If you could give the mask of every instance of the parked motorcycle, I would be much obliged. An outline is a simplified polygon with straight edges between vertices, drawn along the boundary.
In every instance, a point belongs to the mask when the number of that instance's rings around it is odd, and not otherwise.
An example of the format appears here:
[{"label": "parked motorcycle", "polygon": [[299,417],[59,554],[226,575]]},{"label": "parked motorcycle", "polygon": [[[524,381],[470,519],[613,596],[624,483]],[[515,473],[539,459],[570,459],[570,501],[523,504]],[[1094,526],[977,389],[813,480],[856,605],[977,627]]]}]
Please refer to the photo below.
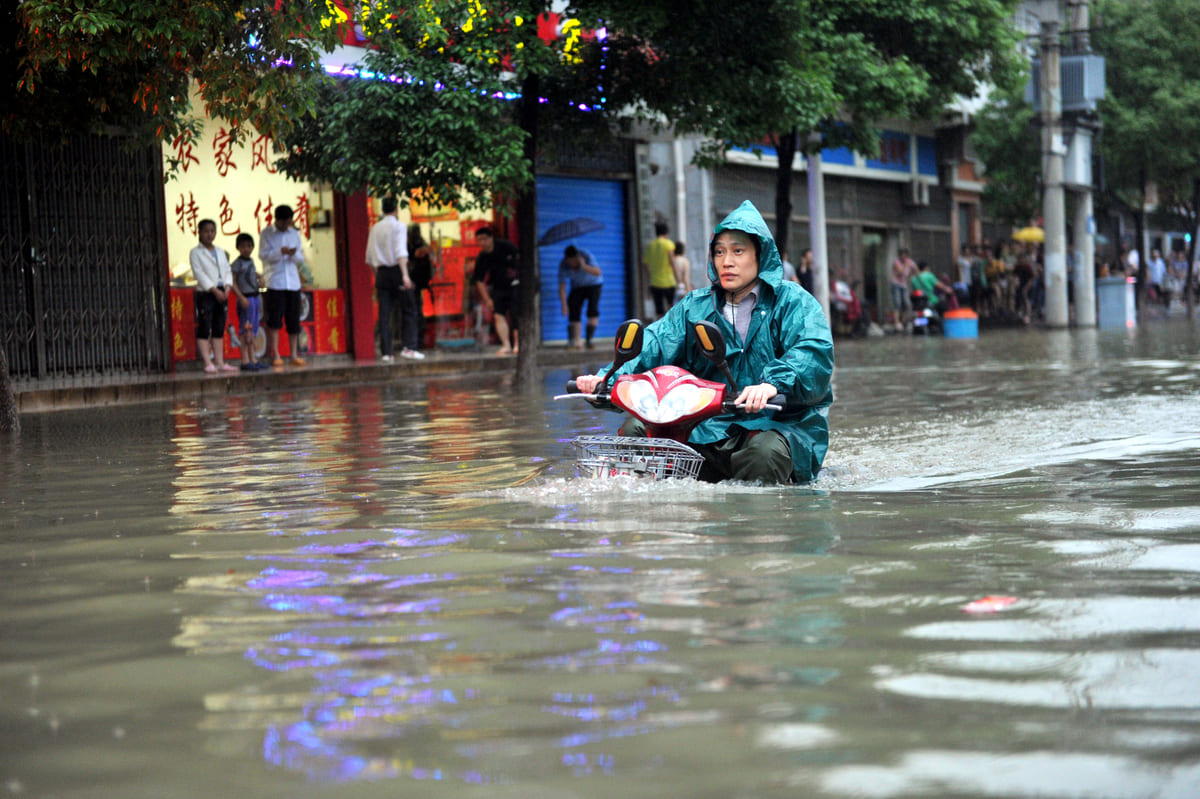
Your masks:
[{"label": "parked motorcycle", "polygon": [[927,294],[920,290],[913,290],[909,296],[912,304],[913,314],[911,321],[911,332],[916,335],[940,334],[942,330],[942,320],[940,315],[930,303]]},{"label": "parked motorcycle", "polygon": [[[603,435],[580,436],[570,441],[580,476],[607,477],[627,476],[657,478],[697,478],[704,458],[687,444],[691,432],[701,421],[717,415],[743,412],[733,400],[740,392],[726,362],[726,345],[718,327],[707,321],[697,322],[693,328],[697,345],[702,355],[719,369],[729,384],[702,379],[676,365],[658,366],[644,373],[621,375],[608,391],[609,380],[618,368],[638,356],[642,350],[644,326],[640,319],[623,322],[616,333],[613,365],[594,394],[579,393],[574,380],[567,382],[567,394],[555,396],[554,400],[583,398],[600,408],[623,411],[640,420],[646,427],[647,437]],[[781,411],[787,405],[783,397],[777,397],[776,402],[766,405],[764,410]]]},{"label": "parked motorcycle", "polygon": [[864,308],[852,286],[845,280],[835,280],[833,288],[833,292],[830,298],[831,324],[831,331],[835,336],[857,338],[867,336],[869,328],[869,320]]}]

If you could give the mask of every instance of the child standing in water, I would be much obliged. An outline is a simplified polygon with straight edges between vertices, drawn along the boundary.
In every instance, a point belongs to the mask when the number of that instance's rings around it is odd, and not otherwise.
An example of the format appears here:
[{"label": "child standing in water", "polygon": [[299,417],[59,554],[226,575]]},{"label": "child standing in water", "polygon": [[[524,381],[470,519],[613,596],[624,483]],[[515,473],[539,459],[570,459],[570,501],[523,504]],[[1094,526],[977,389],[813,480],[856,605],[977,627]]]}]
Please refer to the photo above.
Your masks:
[{"label": "child standing in water", "polygon": [[241,367],[242,371],[256,371],[268,368],[265,364],[258,362],[254,352],[261,316],[261,299],[259,295],[262,282],[251,256],[255,247],[253,237],[245,232],[236,237],[236,247],[240,255],[231,265],[234,292],[237,297],[240,335]]}]

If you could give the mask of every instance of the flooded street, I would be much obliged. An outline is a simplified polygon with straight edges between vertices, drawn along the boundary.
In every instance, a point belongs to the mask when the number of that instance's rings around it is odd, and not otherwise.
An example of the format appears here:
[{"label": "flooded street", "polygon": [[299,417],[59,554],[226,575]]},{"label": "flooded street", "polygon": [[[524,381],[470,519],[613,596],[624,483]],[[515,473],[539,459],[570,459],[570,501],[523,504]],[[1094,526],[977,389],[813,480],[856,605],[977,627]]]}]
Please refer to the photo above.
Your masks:
[{"label": "flooded street", "polygon": [[576,434],[614,432],[620,416],[551,399],[571,374],[548,372],[541,396],[521,399],[491,377],[235,397],[205,406],[187,403],[25,416],[20,439],[0,446],[0,796],[126,799],[213,797],[740,797],[912,797],[1193,798],[1200,795],[1200,331],[1179,318],[1128,331],[985,331],[978,341],[910,338],[838,342],[830,454],[820,481],[804,488],[585,480],[574,476],[564,441]]}]

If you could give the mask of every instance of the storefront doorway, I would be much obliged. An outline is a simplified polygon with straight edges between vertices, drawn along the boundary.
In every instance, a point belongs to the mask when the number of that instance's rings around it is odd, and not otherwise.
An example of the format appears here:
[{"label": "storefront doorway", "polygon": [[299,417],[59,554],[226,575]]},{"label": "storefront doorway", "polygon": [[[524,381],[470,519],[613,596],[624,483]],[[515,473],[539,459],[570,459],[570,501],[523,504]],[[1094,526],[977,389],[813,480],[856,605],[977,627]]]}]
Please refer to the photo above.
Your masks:
[{"label": "storefront doorway", "polygon": [[622,180],[580,178],[560,176],[539,176],[537,180],[539,240],[544,240],[553,228],[581,219],[573,233],[562,238],[552,234],[554,240],[539,248],[541,280],[541,323],[543,343],[562,343],[567,341],[567,320],[561,313],[558,290],[558,268],[565,248],[572,244],[589,252],[603,271],[603,288],[601,294],[598,337],[609,336],[628,315],[627,290],[628,282],[626,187]]},{"label": "storefront doorway", "polygon": [[861,245],[863,284],[861,288],[862,299],[871,320],[879,324],[887,309],[883,305],[891,300],[881,288],[888,286],[888,264],[887,231],[882,228],[864,228],[862,232]]}]

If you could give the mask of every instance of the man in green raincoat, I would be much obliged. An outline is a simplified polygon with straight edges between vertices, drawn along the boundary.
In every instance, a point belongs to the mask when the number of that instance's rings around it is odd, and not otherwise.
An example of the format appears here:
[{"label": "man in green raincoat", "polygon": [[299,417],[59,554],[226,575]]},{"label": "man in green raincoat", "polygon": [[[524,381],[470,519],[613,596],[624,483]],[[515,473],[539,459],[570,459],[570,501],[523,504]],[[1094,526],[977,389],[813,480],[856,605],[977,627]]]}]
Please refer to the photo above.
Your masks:
[{"label": "man in green raincoat", "polygon": [[[727,382],[715,366],[701,356],[691,337],[694,324],[704,319],[717,325],[726,341],[728,365],[740,390],[736,403],[745,406],[746,414],[722,415],[700,422],[688,442],[706,458],[699,477],[711,481],[727,479],[764,483],[809,482],[817,476],[828,447],[828,410],[832,400],[833,345],[828,322],[817,301],[796,283],[784,280],[781,257],[765,222],[753,204],[746,200],[717,226],[709,247],[708,274],[711,287],[692,291],[670,309],[667,315],[645,328],[643,351],[614,375],[641,372],[662,365],[677,365],[704,379]],[[581,393],[595,393],[603,377],[585,374],[575,380]],[[788,410],[779,412],[762,410],[778,393],[791,398]],[[629,419],[622,429],[622,434],[645,434],[637,420]]]}]

